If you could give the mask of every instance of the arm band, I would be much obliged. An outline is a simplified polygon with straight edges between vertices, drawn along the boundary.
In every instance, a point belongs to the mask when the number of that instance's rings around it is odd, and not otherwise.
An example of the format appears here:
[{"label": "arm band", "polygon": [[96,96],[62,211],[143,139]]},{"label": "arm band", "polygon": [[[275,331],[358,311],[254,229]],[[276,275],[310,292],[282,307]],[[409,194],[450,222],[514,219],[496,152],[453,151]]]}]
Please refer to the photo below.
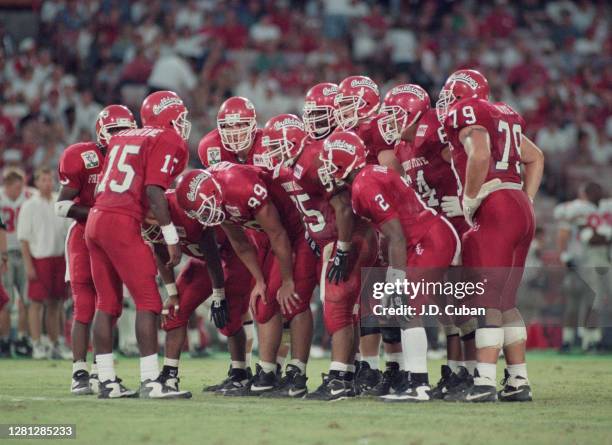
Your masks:
[{"label": "arm band", "polygon": [[60,217],[66,218],[68,217],[68,213],[70,209],[74,204],[75,203],[71,200],[66,200],[62,201],[59,201],[55,203],[55,211],[56,215]]},{"label": "arm band", "polygon": [[166,291],[168,295],[169,296],[178,294],[178,291],[175,283],[166,283],[165,286]]},{"label": "arm band", "polygon": [[177,231],[173,223],[171,223],[165,226],[161,226],[162,233],[165,241],[167,245],[173,245],[178,243],[179,242],[179,238],[177,232]]}]

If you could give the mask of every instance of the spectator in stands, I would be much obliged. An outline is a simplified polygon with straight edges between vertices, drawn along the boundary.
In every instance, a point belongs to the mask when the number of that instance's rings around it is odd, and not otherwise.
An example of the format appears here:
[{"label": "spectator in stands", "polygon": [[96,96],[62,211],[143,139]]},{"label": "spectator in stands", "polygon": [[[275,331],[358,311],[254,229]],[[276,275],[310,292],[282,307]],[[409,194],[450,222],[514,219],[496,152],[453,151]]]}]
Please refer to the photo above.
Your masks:
[{"label": "spectator in stands", "polygon": [[[63,303],[66,296],[64,246],[67,229],[66,219],[56,216],[54,206],[56,199],[54,191],[54,174],[52,168],[42,167],[35,172],[35,184],[38,191],[24,203],[21,210],[17,227],[17,237],[21,244],[21,249],[28,279],[29,315],[30,334],[33,342],[33,359],[51,358],[62,359],[66,352],[60,342],[61,324]],[[43,313],[44,308],[45,329],[51,343],[50,348],[41,340]]]}]

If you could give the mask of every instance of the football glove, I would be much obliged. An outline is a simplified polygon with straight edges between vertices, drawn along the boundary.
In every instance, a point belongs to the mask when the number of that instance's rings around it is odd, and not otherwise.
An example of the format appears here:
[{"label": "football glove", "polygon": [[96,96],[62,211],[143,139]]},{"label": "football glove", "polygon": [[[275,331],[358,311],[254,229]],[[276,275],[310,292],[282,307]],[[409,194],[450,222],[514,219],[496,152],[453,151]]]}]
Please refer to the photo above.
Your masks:
[{"label": "football glove", "polygon": [[225,293],[223,288],[218,289],[213,289],[213,292],[211,296],[211,319],[215,325],[218,329],[222,329],[229,321],[229,312],[227,302],[225,298]]},{"label": "football glove", "polygon": [[330,268],[327,274],[328,282],[337,284],[341,281],[345,281],[348,279],[349,265],[349,255],[350,243],[342,242],[337,243],[336,253]]},{"label": "football glove", "polygon": [[458,196],[443,196],[442,199],[441,208],[444,213],[446,217],[451,218],[460,216],[464,215],[459,198]]}]

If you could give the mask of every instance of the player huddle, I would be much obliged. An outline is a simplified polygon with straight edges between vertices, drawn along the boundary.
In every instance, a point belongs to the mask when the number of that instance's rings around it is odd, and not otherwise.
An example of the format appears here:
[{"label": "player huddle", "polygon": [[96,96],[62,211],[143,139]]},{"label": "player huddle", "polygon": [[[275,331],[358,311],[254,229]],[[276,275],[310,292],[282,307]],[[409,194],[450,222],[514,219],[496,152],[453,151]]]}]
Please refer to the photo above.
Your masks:
[{"label": "player huddle", "polygon": [[[509,105],[489,102],[487,79],[475,70],[458,70],[448,78],[433,109],[427,91],[415,84],[397,85],[381,100],[377,84],[366,76],[349,76],[339,84],[317,83],[306,93],[302,118],[291,114],[276,115],[259,130],[254,105],[244,97],[230,97],[219,108],[216,128],[201,139],[197,152],[204,168],[185,172],[190,124],[181,98],[167,90],[148,95],[141,108],[142,128],[137,128],[131,113],[120,104],[106,107],[97,120],[98,141],[69,146],[60,162],[61,193],[56,207],[59,215],[75,219],[68,241],[69,272],[75,302],[73,394],[98,393],[99,397],[189,398],[192,394],[179,388],[179,359],[190,316],[203,301],[211,299],[211,320],[228,339],[231,362],[226,380],[204,390],[227,396],[255,396],[335,400],[358,396],[375,396],[391,402],[419,402],[434,399],[469,402],[531,401],[525,361],[526,329],[516,305],[516,292],[535,226],[532,203],[542,177],[543,155],[523,133],[524,121]],[[500,275],[478,303],[486,308],[486,315],[477,318],[442,315],[439,320],[447,336],[447,364],[442,366],[440,382],[431,387],[427,370],[427,339],[420,316],[405,319],[400,329],[369,319],[360,304],[363,268],[386,267],[386,281],[451,280],[454,265],[469,268],[498,268]],[[141,385],[139,391],[128,390],[114,372],[111,330],[122,309],[123,283],[137,304],[136,331],[140,351]],[[318,389],[307,392],[307,366],[313,333],[310,300],[317,285],[323,304],[324,324],[331,337],[331,364]],[[163,370],[159,370],[157,352],[158,314],[167,333]],[[502,347],[507,365],[501,391],[496,389],[496,363]],[[259,360],[252,373],[250,363],[254,321],[257,325]],[[85,360],[92,324],[95,361],[89,373]],[[159,272],[169,296],[163,304],[154,279]],[[276,363],[287,342],[291,356],[285,369]],[[176,278],[173,272],[183,253],[190,258]],[[385,349],[385,371],[378,370],[381,338]],[[434,297],[434,304],[445,305],[453,301]],[[432,303],[418,297],[412,304]]]}]

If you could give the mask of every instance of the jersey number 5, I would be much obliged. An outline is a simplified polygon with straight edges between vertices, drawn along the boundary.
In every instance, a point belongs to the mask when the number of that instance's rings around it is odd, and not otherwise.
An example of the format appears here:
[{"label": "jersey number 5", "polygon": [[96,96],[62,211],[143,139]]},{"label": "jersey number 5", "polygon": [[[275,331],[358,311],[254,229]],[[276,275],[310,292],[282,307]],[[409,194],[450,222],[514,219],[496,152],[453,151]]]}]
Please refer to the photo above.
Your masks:
[{"label": "jersey number 5", "polygon": [[122,193],[129,189],[135,176],[135,172],[133,168],[128,162],[128,155],[138,155],[140,148],[138,145],[124,145],[126,146],[114,145],[109,154],[109,160],[103,177],[98,186],[97,192],[99,193],[105,190],[110,174],[114,167],[119,151],[120,153],[116,166],[118,171],[124,174],[123,178],[120,183],[117,179],[112,179],[109,184],[110,190],[117,193]]}]

